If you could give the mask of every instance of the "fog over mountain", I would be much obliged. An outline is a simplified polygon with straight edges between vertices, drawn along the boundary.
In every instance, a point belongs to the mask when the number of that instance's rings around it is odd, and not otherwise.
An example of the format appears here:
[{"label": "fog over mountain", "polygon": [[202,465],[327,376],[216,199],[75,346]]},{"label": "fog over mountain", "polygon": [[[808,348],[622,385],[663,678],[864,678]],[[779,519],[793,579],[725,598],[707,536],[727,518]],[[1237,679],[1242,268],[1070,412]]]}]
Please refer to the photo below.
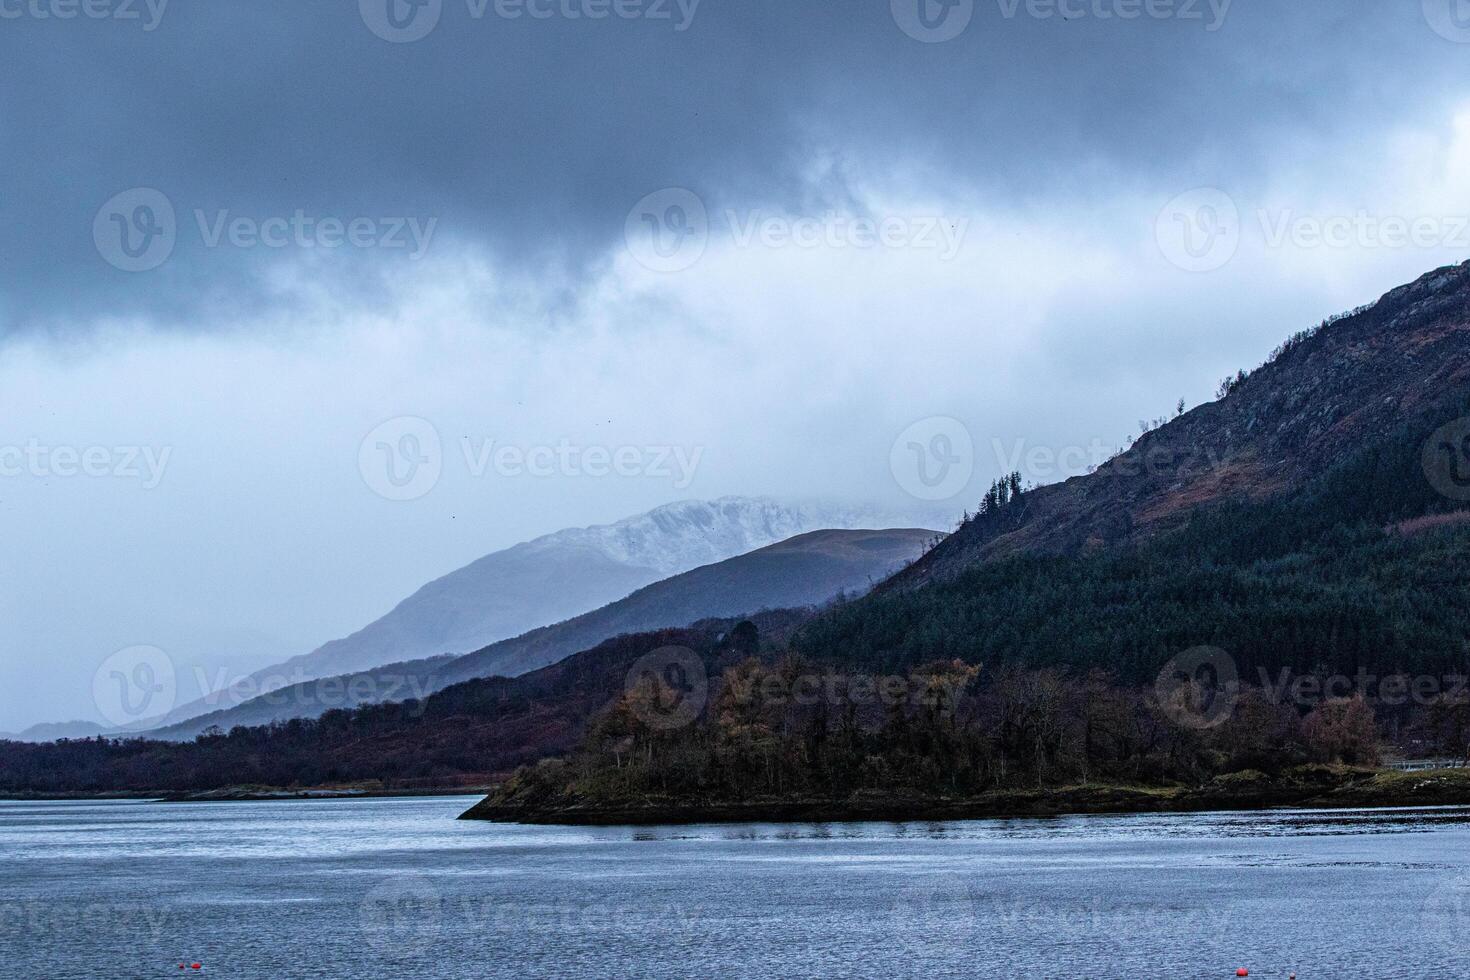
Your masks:
[{"label": "fog over mountain", "polygon": [[[563,530],[489,555],[423,586],[387,613],[351,635],[263,669],[225,689],[209,691],[145,726],[150,728],[176,723],[292,684],[424,658],[467,654],[490,644],[591,611],[657,581],[700,566],[713,564],[816,529],[894,526],[903,520],[874,510],[822,502],[784,503],[771,499],[726,497],[713,501],[682,501],[607,525]],[[686,625],[677,618],[652,625]]]}]

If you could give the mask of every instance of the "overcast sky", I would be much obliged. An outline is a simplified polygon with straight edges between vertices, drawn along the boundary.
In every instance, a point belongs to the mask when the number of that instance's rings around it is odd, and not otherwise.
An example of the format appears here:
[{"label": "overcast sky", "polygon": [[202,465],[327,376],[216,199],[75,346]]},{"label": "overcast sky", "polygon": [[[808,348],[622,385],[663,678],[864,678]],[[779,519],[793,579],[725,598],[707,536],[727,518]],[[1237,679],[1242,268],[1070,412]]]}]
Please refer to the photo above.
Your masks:
[{"label": "overcast sky", "polygon": [[1039,483],[1062,478],[1151,418],[1210,398],[1221,375],[1258,363],[1283,336],[1470,252],[1470,28],[1457,0],[1176,0],[738,0],[370,0],[213,2],[0,0],[0,626],[0,729],[94,715],[92,674],[112,652],[140,643],[165,648],[180,662],[247,670],[357,629],[424,582],[488,552],[561,527],[610,521],[677,499],[739,493],[872,501],[933,520],[953,518],[1012,460]]}]

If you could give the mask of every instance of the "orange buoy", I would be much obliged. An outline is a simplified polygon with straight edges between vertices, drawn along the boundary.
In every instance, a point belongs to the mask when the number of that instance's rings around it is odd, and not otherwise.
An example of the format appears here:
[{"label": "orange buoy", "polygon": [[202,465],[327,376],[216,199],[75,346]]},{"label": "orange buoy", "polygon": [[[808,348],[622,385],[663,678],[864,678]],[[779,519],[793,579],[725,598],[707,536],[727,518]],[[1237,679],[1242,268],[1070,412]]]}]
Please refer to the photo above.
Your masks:
[{"label": "orange buoy", "polygon": [[202,969],[202,964],[198,962],[191,963],[191,969],[198,971]]},{"label": "orange buoy", "polygon": [[1242,967],[1242,968],[1237,969],[1236,974],[1237,977],[1246,977],[1250,975],[1248,969]]}]

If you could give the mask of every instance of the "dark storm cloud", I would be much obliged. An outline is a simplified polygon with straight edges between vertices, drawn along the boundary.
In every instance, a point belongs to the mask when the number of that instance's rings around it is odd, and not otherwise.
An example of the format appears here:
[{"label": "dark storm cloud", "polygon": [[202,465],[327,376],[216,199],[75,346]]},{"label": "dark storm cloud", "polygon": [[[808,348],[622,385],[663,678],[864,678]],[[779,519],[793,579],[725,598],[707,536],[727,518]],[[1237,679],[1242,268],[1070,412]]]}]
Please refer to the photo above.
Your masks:
[{"label": "dark storm cloud", "polygon": [[[840,196],[844,161],[861,160],[871,171],[903,166],[938,189],[1032,204],[1095,187],[1102,193],[1149,184],[1249,183],[1268,170],[1280,148],[1441,108],[1470,51],[1432,31],[1418,3],[1080,0],[1056,4],[978,0],[966,29],[944,43],[922,43],[905,34],[887,0],[684,0],[525,0],[552,17],[500,17],[506,1],[444,0],[437,25],[422,41],[389,44],[367,27],[376,8],[351,1],[0,0],[0,162],[5,178],[0,226],[0,331],[7,333],[115,316],[186,325],[193,316],[218,321],[281,300],[261,270],[288,248],[208,248],[196,211],[217,231],[219,219],[366,218],[363,242],[382,243],[398,219],[436,220],[431,243],[480,243],[524,268],[579,267],[618,240],[630,205],[653,189],[692,186],[717,207],[813,206],[804,174],[814,157],[830,155],[838,178],[823,191]],[[99,258],[92,227],[102,203],[133,187],[157,188],[177,211],[179,241],[168,261],[148,273],[121,272]],[[400,227],[404,248],[337,249],[332,267],[402,274],[414,239]],[[125,198],[116,213],[133,222],[137,201]],[[565,14],[617,8],[602,20]]]}]

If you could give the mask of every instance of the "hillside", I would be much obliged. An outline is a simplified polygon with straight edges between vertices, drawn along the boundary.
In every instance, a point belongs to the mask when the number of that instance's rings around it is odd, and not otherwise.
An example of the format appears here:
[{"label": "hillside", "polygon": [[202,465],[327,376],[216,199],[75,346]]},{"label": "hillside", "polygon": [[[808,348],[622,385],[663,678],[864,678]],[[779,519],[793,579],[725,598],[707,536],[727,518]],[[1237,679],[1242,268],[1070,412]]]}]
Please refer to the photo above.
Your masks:
[{"label": "hillside", "polygon": [[[318,786],[326,784],[376,782],[397,788],[480,785],[546,755],[567,751],[577,743],[588,724],[624,686],[631,664],[652,650],[677,643],[697,652],[713,676],[746,653],[726,639],[732,622],[710,622],[688,629],[620,637],[554,665],[518,678],[487,678],[449,687],[423,702],[401,702],[330,711],[320,717],[208,735],[183,743],[131,737],[32,744],[0,741],[0,793],[160,793],[202,791],[234,786]],[[763,634],[783,639],[800,616],[774,614],[755,618]]]},{"label": "hillside", "polygon": [[[421,659],[469,653],[495,642],[593,610],[671,575],[748,552],[810,530],[890,525],[869,509],[824,502],[785,503],[767,498],[725,497],[713,501],[679,501],[609,525],[566,529],[489,555],[423,586],[385,615],[351,635],[253,674],[247,682],[176,708],[151,728],[160,729],[232,707],[257,693]],[[264,712],[257,708],[244,714],[252,723],[293,715]],[[277,700],[296,699],[299,692],[285,689]]]},{"label": "hillside", "polygon": [[1456,490],[1446,465],[1470,461],[1457,423],[1470,415],[1470,264],[1429,274],[1362,310],[1292,339],[1259,369],[1231,385],[1228,395],[1165,424],[1092,474],[1035,490],[970,521],[872,597],[817,620],[796,643],[815,657],[835,651],[870,665],[954,656],[971,662],[1097,666],[1142,683],[1178,650],[1205,644],[1225,649],[1249,672],[1330,668],[1344,672],[1464,669],[1470,649],[1470,571],[1465,548],[1470,487]]},{"label": "hillside", "polygon": [[214,726],[224,729],[320,715],[323,711],[383,700],[403,700],[468,680],[496,675],[513,676],[540,668],[619,635],[686,626],[703,619],[737,616],[762,610],[806,607],[823,604],[840,595],[862,593],[923,553],[936,537],[936,532],[918,529],[879,530],[825,530],[804,534],[752,552],[689,571],[644,588],[592,612],[492,645],[469,656],[416,661],[296,685],[150,733],[158,738],[188,739]]},{"label": "hillside", "polygon": [[[800,813],[838,819],[1103,808],[1144,809],[1209,798],[1213,807],[1330,800],[1346,790],[1304,764],[1376,764],[1381,749],[1465,758],[1470,751],[1470,510],[1470,270],[1469,266],[1436,272],[1364,309],[1292,338],[1264,366],[1223,386],[1222,399],[1164,424],[1096,472],[1053,487],[996,489],[978,514],[918,562],[868,596],[825,612],[800,628],[782,658],[742,666],[715,685],[709,712],[676,730],[638,724],[637,691],[618,700],[565,762],[520,772],[471,814],[491,819],[593,823],[631,820],[774,819]],[[1207,723],[1157,682],[1181,652],[1208,647],[1210,674],[1188,674],[1225,708]],[[836,666],[848,680],[815,702],[777,696],[807,674],[825,678]],[[878,708],[851,679],[900,678],[899,690],[920,693]],[[1463,783],[1437,803],[1470,801]],[[1372,798],[1381,804],[1413,801],[1410,795]]]},{"label": "hillside", "polygon": [[802,535],[739,557],[694,570],[640,590],[622,600],[585,615],[458,658],[440,674],[444,684],[490,675],[513,676],[549,664],[611,636],[689,624],[703,618],[731,617],[766,609],[799,608],[822,604],[842,594],[861,594],[921,556],[940,535],[922,528],[879,531],[824,530]]},{"label": "hillside", "polygon": [[1005,520],[969,523],[892,584],[899,589],[950,577],[982,560],[1028,553],[1078,554],[1148,538],[1184,525],[1202,506],[1278,498],[1299,490],[1333,466],[1409,427],[1411,436],[1427,436],[1437,425],[1460,416],[1470,387],[1470,265],[1439,269],[1391,292],[1372,305],[1289,339],[1269,362],[1243,379],[1232,379],[1228,396],[1197,408],[1140,437],[1128,450],[1087,475],[1033,490]]}]

